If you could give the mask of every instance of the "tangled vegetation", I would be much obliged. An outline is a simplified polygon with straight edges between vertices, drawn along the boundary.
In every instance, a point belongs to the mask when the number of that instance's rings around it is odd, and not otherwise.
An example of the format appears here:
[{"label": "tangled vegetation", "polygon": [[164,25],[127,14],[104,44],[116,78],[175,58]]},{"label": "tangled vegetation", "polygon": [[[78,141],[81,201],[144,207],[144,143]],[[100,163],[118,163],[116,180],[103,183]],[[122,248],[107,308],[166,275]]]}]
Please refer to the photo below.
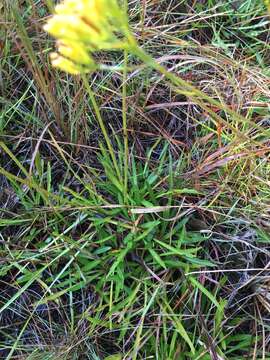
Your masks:
[{"label": "tangled vegetation", "polygon": [[0,359],[55,360],[133,360],[146,359],[169,360],[270,360],[270,213],[269,20],[266,3],[261,0],[220,1],[208,0],[133,0],[129,2],[112,0],[69,0],[57,6],[53,17],[55,3],[50,0],[3,1],[0,5],[1,22],[0,37],[0,278]]}]

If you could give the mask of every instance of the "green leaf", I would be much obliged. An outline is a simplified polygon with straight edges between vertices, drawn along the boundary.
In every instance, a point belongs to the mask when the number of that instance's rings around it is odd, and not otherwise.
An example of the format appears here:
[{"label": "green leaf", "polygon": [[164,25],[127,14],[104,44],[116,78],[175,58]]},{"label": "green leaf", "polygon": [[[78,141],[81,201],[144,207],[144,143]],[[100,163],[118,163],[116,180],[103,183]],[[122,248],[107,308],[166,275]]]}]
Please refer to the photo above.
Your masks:
[{"label": "green leaf", "polygon": [[122,360],[122,355],[120,354],[114,354],[116,355],[111,355],[105,358],[104,360]]},{"label": "green leaf", "polygon": [[165,304],[166,308],[165,307],[163,311],[165,314],[167,313],[171,315],[166,315],[172,322],[175,328],[179,334],[186,342],[189,346],[192,353],[193,355],[195,352],[195,348],[187,332],[181,322],[179,317],[175,315],[173,310],[167,302],[165,300]]},{"label": "green leaf", "polygon": [[192,284],[195,289],[197,288],[198,289],[206,296],[207,296],[212,303],[218,308],[220,312],[222,312],[222,308],[221,306],[214,296],[198,281],[193,277],[192,278],[190,275],[189,280]]},{"label": "green leaf", "polygon": [[148,250],[152,256],[155,261],[162,267],[165,269],[167,269],[167,267],[163,260],[161,258],[155,250],[151,248],[148,249]]},{"label": "green leaf", "polygon": [[170,195],[179,195],[183,194],[188,195],[203,195],[203,193],[196,190],[197,189],[192,189],[185,188],[181,189],[173,189],[166,192],[164,192],[158,195],[157,198],[158,198]]},{"label": "green leaf", "polygon": [[111,267],[111,268],[108,274],[107,273],[107,278],[108,278],[114,273],[116,269],[123,261],[125,257],[130,249],[130,246],[128,246],[125,248],[120,250],[118,254],[116,255],[117,257],[115,261]]},{"label": "green leaf", "polygon": [[154,239],[155,243],[156,242],[163,247],[169,250],[173,254],[181,256],[187,256],[192,257],[194,256],[193,253],[196,253],[199,249],[200,248],[186,249],[181,250],[174,247],[166,243],[159,241],[161,240]]}]

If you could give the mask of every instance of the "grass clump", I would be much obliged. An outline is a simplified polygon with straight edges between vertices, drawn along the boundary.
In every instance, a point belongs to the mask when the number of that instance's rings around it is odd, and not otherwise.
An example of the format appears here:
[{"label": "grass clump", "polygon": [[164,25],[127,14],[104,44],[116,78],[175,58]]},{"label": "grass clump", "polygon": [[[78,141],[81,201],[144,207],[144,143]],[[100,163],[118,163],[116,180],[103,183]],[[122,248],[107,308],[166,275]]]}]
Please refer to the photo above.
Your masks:
[{"label": "grass clump", "polygon": [[72,77],[51,67],[48,56],[54,45],[42,29],[53,5],[50,1],[5,3],[0,9],[3,15],[3,40],[1,46],[0,146],[0,205],[0,283],[0,359],[89,359],[93,360],[148,359],[173,360],[184,359],[265,359],[269,358],[269,169],[269,124],[268,17],[262,1],[231,1],[224,3],[209,1],[164,1],[157,2],[128,2],[130,29],[139,46],[136,53],[117,51],[94,54],[96,64],[104,64],[97,72]]}]

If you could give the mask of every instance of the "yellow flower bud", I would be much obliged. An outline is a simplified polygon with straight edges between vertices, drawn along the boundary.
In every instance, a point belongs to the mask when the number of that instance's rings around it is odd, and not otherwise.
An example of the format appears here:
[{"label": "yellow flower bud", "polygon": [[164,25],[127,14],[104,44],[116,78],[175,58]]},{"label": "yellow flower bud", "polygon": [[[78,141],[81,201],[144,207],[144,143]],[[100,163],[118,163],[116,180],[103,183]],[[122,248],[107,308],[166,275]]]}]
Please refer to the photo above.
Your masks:
[{"label": "yellow flower bud", "polygon": [[79,43],[62,41],[58,44],[58,51],[60,54],[76,63],[86,65],[91,65],[95,64],[93,59],[89,54],[89,53],[84,46],[83,46]]},{"label": "yellow flower bud", "polygon": [[117,0],[65,0],[56,6],[54,15],[49,19],[44,27],[46,31],[59,40],[58,45],[58,55],[52,54],[53,65],[58,67],[70,73],[86,72],[87,66],[90,72],[95,67],[95,63],[90,53],[96,50],[105,50],[125,48],[127,44],[124,37],[118,37],[117,33],[121,32],[125,21],[118,4]]},{"label": "yellow flower bud", "polygon": [[81,68],[75,64],[70,60],[56,53],[51,53],[50,55],[52,64],[53,66],[58,68],[68,73],[73,75],[77,75],[83,72]]},{"label": "yellow flower bud", "polygon": [[57,38],[62,39],[78,40],[86,43],[90,39],[98,36],[98,30],[95,28],[90,26],[81,19],[81,18],[74,15],[56,15],[49,19],[47,23],[44,27],[45,30],[53,36]]}]

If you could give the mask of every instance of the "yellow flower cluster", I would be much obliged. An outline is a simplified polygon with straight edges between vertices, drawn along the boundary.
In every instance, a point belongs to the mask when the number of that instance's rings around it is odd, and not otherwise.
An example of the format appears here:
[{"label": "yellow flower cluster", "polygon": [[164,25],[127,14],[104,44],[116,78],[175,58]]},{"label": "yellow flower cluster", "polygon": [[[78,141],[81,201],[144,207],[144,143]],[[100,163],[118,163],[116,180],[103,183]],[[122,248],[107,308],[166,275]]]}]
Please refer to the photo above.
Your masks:
[{"label": "yellow flower cluster", "polygon": [[91,71],[97,67],[91,53],[97,50],[121,48],[124,47],[124,42],[116,36],[116,31],[120,31],[123,24],[123,16],[116,0],[65,0],[55,7],[55,14],[49,19],[44,28],[51,35],[58,39],[57,46],[58,51],[51,54],[52,65],[72,74],[77,74]]}]

